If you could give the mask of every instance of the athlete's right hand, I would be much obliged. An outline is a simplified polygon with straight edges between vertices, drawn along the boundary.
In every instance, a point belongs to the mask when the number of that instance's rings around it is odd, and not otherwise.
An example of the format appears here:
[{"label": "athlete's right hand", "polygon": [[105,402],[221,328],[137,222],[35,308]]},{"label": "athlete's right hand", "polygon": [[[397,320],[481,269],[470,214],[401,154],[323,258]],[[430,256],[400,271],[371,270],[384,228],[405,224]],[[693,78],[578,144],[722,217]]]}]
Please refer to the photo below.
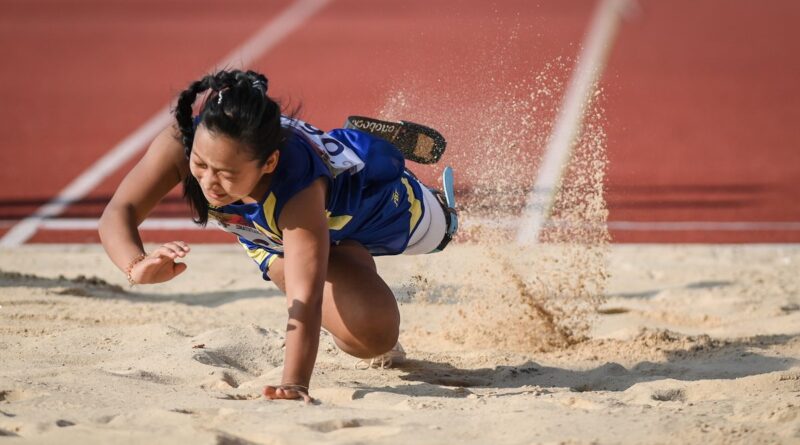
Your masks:
[{"label": "athlete's right hand", "polygon": [[150,284],[168,281],[185,271],[188,266],[184,263],[177,263],[175,260],[186,256],[190,250],[189,245],[182,241],[173,241],[162,245],[150,253],[142,260],[133,266],[130,272],[130,276],[136,284]]}]

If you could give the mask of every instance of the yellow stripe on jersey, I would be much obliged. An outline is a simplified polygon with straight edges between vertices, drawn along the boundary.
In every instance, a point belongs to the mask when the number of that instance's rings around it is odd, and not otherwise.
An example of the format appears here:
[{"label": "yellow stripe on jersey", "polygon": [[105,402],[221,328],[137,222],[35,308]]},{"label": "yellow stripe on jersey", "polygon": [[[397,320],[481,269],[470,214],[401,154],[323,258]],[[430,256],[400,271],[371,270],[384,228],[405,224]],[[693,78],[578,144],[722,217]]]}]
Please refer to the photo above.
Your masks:
[{"label": "yellow stripe on jersey", "polygon": [[256,222],[252,221],[254,226],[257,230],[265,235],[272,240],[279,244],[283,244],[283,240],[277,235],[273,233],[269,230],[263,227]]},{"label": "yellow stripe on jersey", "polygon": [[275,218],[275,209],[277,201],[275,195],[271,192],[264,202],[263,209],[265,218],[271,232],[278,237],[282,239],[282,232],[278,228]]},{"label": "yellow stripe on jersey", "polygon": [[352,219],[352,215],[344,215],[332,217],[330,211],[326,211],[326,216],[328,220],[328,225],[329,229],[334,230],[340,230],[346,226]]},{"label": "yellow stripe on jersey", "polygon": [[278,258],[279,258],[279,255],[277,254],[271,253],[269,257],[268,258],[267,268],[271,267],[273,262]]},{"label": "yellow stripe on jersey", "polygon": [[261,265],[266,258],[267,258],[270,253],[266,249],[260,248],[251,248],[245,244],[240,242],[240,243],[244,248],[249,256],[257,263]]},{"label": "yellow stripe on jersey", "polygon": [[409,233],[413,232],[414,228],[416,228],[422,214],[422,207],[420,201],[416,198],[412,187],[409,183],[407,178],[403,177],[401,181],[406,188],[407,192],[408,200],[410,204],[411,221],[410,222]]}]

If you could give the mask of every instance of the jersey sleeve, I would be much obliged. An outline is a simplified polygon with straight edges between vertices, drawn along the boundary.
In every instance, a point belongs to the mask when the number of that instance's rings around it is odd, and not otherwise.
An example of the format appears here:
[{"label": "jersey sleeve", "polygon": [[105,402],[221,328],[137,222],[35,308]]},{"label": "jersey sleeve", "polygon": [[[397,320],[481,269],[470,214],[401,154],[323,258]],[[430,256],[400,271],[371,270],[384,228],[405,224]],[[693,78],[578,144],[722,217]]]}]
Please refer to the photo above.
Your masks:
[{"label": "jersey sleeve", "polygon": [[323,177],[327,179],[329,187],[333,178],[332,173],[320,154],[300,134],[294,133],[281,149],[278,166],[272,181],[271,189],[275,196],[275,202],[274,217],[276,222],[278,221],[283,207],[295,195],[306,188],[318,178]]}]

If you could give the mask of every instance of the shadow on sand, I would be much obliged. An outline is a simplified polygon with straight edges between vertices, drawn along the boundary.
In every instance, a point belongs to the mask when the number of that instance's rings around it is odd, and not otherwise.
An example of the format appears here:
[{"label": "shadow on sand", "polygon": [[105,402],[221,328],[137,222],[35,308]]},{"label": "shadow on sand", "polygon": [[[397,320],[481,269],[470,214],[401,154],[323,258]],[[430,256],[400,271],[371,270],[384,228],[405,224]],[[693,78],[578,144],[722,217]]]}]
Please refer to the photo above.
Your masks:
[{"label": "shadow on sand", "polygon": [[267,285],[263,288],[235,290],[211,290],[204,292],[182,293],[167,294],[140,292],[140,288],[126,289],[120,286],[111,284],[99,278],[80,275],[74,278],[67,278],[63,276],[56,278],[48,278],[35,275],[12,272],[0,271],[0,288],[15,287],[32,287],[46,289],[54,294],[59,295],[97,298],[104,299],[119,299],[134,302],[173,302],[193,306],[217,307],[241,299],[272,297],[282,297],[283,293],[273,286]]},{"label": "shadow on sand", "polygon": [[385,388],[360,388],[356,394],[357,399],[370,392],[387,392],[411,396],[454,397],[466,397],[471,393],[467,388],[478,387],[504,389],[529,387],[548,388],[567,388],[575,392],[596,391],[623,391],[638,383],[668,379],[683,381],[710,380],[731,380],[743,377],[787,370],[800,364],[800,359],[771,356],[761,353],[770,347],[800,341],[800,335],[770,335],[731,341],[714,341],[697,347],[664,352],[665,362],[642,361],[629,369],[615,362],[608,362],[592,369],[574,370],[542,365],[530,360],[519,365],[476,369],[460,369],[447,363],[424,360],[408,360],[397,367],[406,373],[400,379],[419,384]]}]

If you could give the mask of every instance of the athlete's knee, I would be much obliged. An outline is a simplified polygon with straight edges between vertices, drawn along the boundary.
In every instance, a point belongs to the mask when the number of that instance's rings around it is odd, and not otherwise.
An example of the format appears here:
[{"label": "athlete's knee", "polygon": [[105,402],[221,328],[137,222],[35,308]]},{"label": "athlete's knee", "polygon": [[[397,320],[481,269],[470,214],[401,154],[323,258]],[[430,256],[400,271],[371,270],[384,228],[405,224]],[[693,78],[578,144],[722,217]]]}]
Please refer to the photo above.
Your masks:
[{"label": "athlete's knee", "polygon": [[388,330],[384,330],[360,339],[359,344],[353,348],[352,355],[361,358],[372,358],[388,352],[394,347],[398,340],[399,336],[399,330],[392,331]]},{"label": "athlete's knee", "polygon": [[368,323],[361,324],[355,329],[351,329],[349,335],[337,339],[337,344],[346,352],[354,356],[361,358],[371,358],[389,351],[397,343],[399,335],[399,317],[372,317]]},{"label": "athlete's knee", "polygon": [[392,322],[382,326],[381,328],[377,329],[368,336],[368,341],[366,342],[372,356],[380,355],[392,349],[398,341],[399,335],[399,319],[396,323]]}]

